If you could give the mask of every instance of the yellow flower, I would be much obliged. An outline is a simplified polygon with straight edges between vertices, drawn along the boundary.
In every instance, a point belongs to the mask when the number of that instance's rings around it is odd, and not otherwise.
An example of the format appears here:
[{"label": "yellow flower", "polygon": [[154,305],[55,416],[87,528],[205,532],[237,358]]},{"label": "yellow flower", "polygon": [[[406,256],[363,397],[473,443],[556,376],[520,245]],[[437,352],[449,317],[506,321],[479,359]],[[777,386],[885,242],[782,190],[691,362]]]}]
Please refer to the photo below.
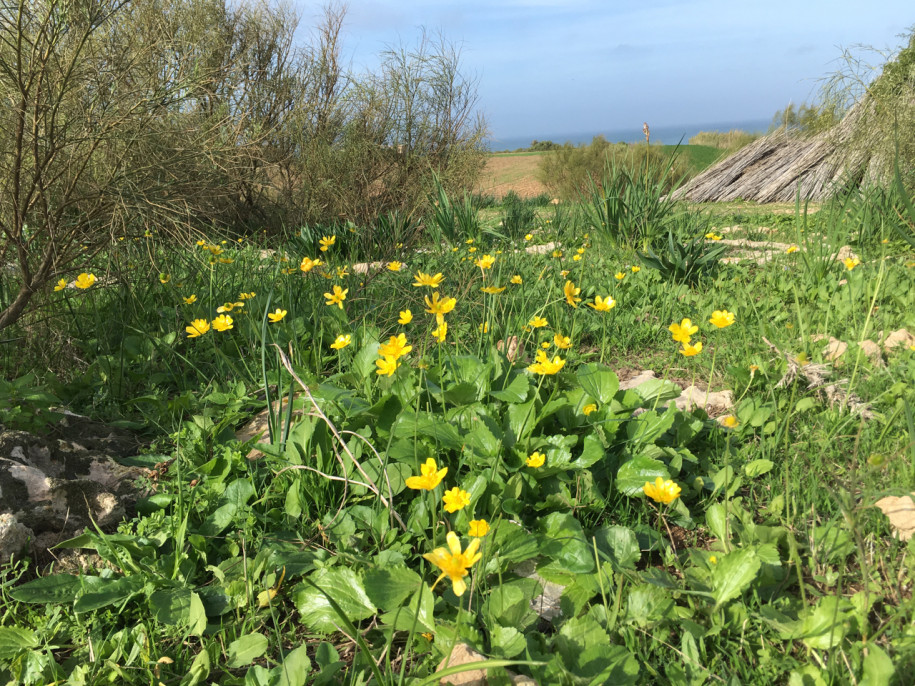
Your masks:
[{"label": "yellow flower", "polygon": [[848,271],[850,271],[860,264],[860,259],[856,257],[852,258],[853,257],[848,257],[843,260],[843,263]]},{"label": "yellow flower", "polygon": [[641,270],[640,266],[632,266],[631,268],[631,272],[633,273],[637,273]]},{"label": "yellow flower", "polygon": [[713,555],[712,554],[709,558],[709,562],[712,564],[717,564],[717,556]]},{"label": "yellow flower", "polygon": [[220,246],[214,244],[206,245],[206,249],[214,256],[218,256],[222,254],[223,250]]},{"label": "yellow flower", "polygon": [[552,253],[552,257],[555,258],[561,258],[563,254],[561,250],[554,250]]},{"label": "yellow flower", "polygon": [[580,288],[576,288],[572,281],[566,281],[563,289],[566,301],[570,305],[574,308],[577,308],[577,303],[582,301],[578,296],[580,292]]},{"label": "yellow flower", "polygon": [[617,280],[622,280],[624,279],[626,275],[621,271],[619,271],[614,275]]},{"label": "yellow flower", "polygon": [[544,349],[548,349],[552,346],[551,342],[547,341],[544,341],[541,343],[541,347]]},{"label": "yellow flower", "polygon": [[676,483],[671,480],[665,480],[659,476],[654,483],[646,482],[642,489],[645,494],[658,503],[669,504],[680,495],[681,489]]},{"label": "yellow flower", "polygon": [[341,334],[336,337],[333,343],[329,344],[331,348],[337,350],[341,350],[351,344],[351,335],[347,334]]},{"label": "yellow flower", "polygon": [[408,345],[405,333],[401,333],[396,336],[391,336],[387,343],[379,345],[378,351],[379,355],[386,358],[390,357],[396,360],[406,355],[412,350],[412,346]]},{"label": "yellow flower", "polygon": [[560,349],[567,349],[571,347],[571,341],[570,337],[564,336],[558,333],[555,333],[553,341],[556,347]]},{"label": "yellow flower", "polygon": [[483,270],[490,269],[493,265],[495,261],[494,257],[488,254],[486,254],[481,257],[474,260],[474,264],[478,267]]},{"label": "yellow flower", "polygon": [[197,301],[197,297],[196,294],[191,294],[193,295],[183,298],[184,304],[189,305],[193,304]]},{"label": "yellow flower", "polygon": [[423,297],[427,307],[426,312],[435,315],[437,324],[441,325],[444,320],[444,315],[450,313],[454,308],[456,304],[456,299],[452,297],[447,297],[440,299],[440,293],[436,291],[431,299],[427,296]]},{"label": "yellow flower", "polygon": [[487,287],[483,287],[479,290],[487,294],[493,295],[502,293],[507,287],[501,287],[489,286]]},{"label": "yellow flower", "polygon": [[734,313],[724,310],[717,310],[712,313],[709,322],[718,328],[724,328],[735,323],[735,317]]},{"label": "yellow flower", "polygon": [[489,324],[487,321],[486,323],[482,323],[478,325],[478,329],[481,333],[485,333],[484,334],[489,332]]},{"label": "yellow flower", "polygon": [[510,283],[517,285],[521,285],[523,282],[522,277],[519,275],[513,275],[510,280]]},{"label": "yellow flower", "polygon": [[436,585],[442,578],[448,577],[451,581],[454,594],[459,597],[465,592],[467,587],[464,579],[469,573],[468,568],[481,559],[482,554],[478,552],[480,542],[480,538],[473,538],[465,551],[461,551],[460,539],[454,531],[450,531],[446,536],[448,548],[436,548],[433,552],[424,554],[424,558],[443,571],[435,582]]},{"label": "yellow flower", "polygon": [[694,344],[684,342],[682,348],[679,352],[686,357],[698,355],[702,351],[703,347],[703,343],[701,341]]},{"label": "yellow flower", "polygon": [[343,307],[343,302],[346,298],[349,289],[342,289],[337,285],[333,285],[333,293],[326,292],[323,294],[326,299],[326,305],[330,306],[337,305],[342,311]]},{"label": "yellow flower", "polygon": [[560,276],[563,278],[567,277],[570,272],[570,270],[566,269],[560,271]]},{"label": "yellow flower", "polygon": [[402,263],[398,261],[393,261],[387,264],[387,269],[394,272],[399,272],[402,267]]},{"label": "yellow flower", "polygon": [[532,328],[539,328],[546,327],[548,324],[547,318],[536,316],[529,320],[528,326]]},{"label": "yellow flower", "polygon": [[583,415],[588,416],[592,413],[597,410],[597,405],[593,403],[584,406],[583,411]]},{"label": "yellow flower", "polygon": [[267,317],[271,323],[275,323],[280,321],[287,315],[287,310],[277,308],[274,313],[268,313]]},{"label": "yellow flower", "polygon": [[526,463],[527,466],[533,468],[538,468],[544,465],[546,458],[545,454],[541,452],[534,452],[527,458]]},{"label": "yellow flower", "polygon": [[75,282],[75,287],[84,290],[89,288],[96,282],[96,278],[94,274],[88,273],[80,273]]},{"label": "yellow flower", "polygon": [[534,373],[542,375],[553,375],[559,372],[565,364],[565,360],[556,355],[551,361],[543,350],[539,350],[535,357],[535,363],[529,366],[528,370]]},{"label": "yellow flower", "polygon": [[62,290],[68,286],[66,279],[62,278],[57,282],[57,283],[54,288],[55,291],[59,291]]},{"label": "yellow flower", "polygon": [[170,275],[162,273],[160,273],[159,276],[160,283],[164,285],[168,283],[170,281],[171,277]]},{"label": "yellow flower", "polygon": [[337,267],[336,273],[338,278],[342,279],[349,276],[348,267]]},{"label": "yellow flower", "polygon": [[698,332],[698,326],[693,325],[690,319],[684,318],[680,324],[673,323],[667,328],[672,334],[672,340],[686,344],[688,344],[692,335]]},{"label": "yellow flower", "polygon": [[407,309],[399,312],[399,316],[398,323],[401,325],[405,325],[409,324],[412,320],[413,316],[411,310]]},{"label": "yellow flower", "polygon": [[212,321],[213,328],[221,332],[229,330],[233,328],[233,320],[231,316],[223,314]]},{"label": "yellow flower", "polygon": [[705,234],[705,238],[711,240],[716,241],[721,240],[722,236],[718,235],[713,232],[708,232],[710,233]]},{"label": "yellow flower", "polygon": [[437,339],[439,343],[444,342],[447,335],[448,327],[447,322],[442,321],[437,328],[432,331],[433,337]]},{"label": "yellow flower", "polygon": [[447,512],[452,513],[461,510],[465,507],[470,504],[470,496],[469,492],[462,490],[458,486],[444,492],[443,500],[444,504],[444,508]]},{"label": "yellow flower", "polygon": [[419,271],[414,275],[415,280],[413,286],[418,287],[427,286],[434,289],[439,286],[443,279],[443,275],[439,273],[433,276]]},{"label": "yellow flower", "polygon": [[[200,247],[204,247],[207,245],[207,241],[202,239],[201,239],[196,242],[196,246]],[[119,240],[123,240],[122,236]]]},{"label": "yellow flower", "polygon": [[375,363],[378,368],[375,374],[387,376],[392,376],[393,374],[399,366],[399,364],[395,358],[391,357],[378,358]]},{"label": "yellow flower", "polygon": [[416,490],[432,490],[438,486],[448,471],[448,467],[438,470],[436,459],[429,457],[421,467],[421,476],[410,476],[405,482],[407,487]]},{"label": "yellow flower", "polygon": [[581,247],[576,250],[576,252],[577,254],[582,255],[585,253],[585,248],[583,247]]},{"label": "yellow flower", "polygon": [[233,311],[236,307],[240,308],[245,306],[243,302],[226,302],[221,306],[217,308],[217,313],[227,313]]},{"label": "yellow flower", "polygon": [[285,268],[281,269],[281,273],[285,275],[290,275],[296,272],[296,268],[294,267],[288,267],[290,268]]},{"label": "yellow flower", "polygon": [[792,245],[787,248],[786,252],[787,254],[791,254],[798,251],[799,247],[796,245]]},{"label": "yellow flower", "polygon": [[527,241],[531,241],[533,237],[534,236],[530,233],[529,233],[524,236],[524,240]]},{"label": "yellow flower", "polygon": [[608,295],[605,299],[596,294],[594,303],[588,303],[588,305],[597,311],[605,312],[611,310],[616,304],[615,299]]},{"label": "yellow flower", "polygon": [[308,257],[304,257],[300,265],[300,269],[305,273],[309,272],[314,268],[323,264],[323,262],[319,259],[312,259]]},{"label": "yellow flower", "polygon": [[202,335],[206,333],[210,330],[210,325],[206,319],[195,319],[186,329],[189,338],[194,338]]},{"label": "yellow flower", "polygon": [[319,241],[321,251],[324,252],[328,251],[329,248],[335,244],[336,236],[334,235],[329,237],[324,235]]},{"label": "yellow flower", "polygon": [[238,296],[240,300],[244,301],[245,300],[254,298],[257,294],[254,292],[241,292]]},{"label": "yellow flower", "polygon": [[736,428],[739,424],[738,419],[733,415],[728,415],[721,418],[721,423],[726,427],[731,429]]},{"label": "yellow flower", "polygon": [[473,247],[468,248],[468,252],[471,253],[473,253],[477,251],[477,249],[475,246],[471,246]]},{"label": "yellow flower", "polygon": [[476,239],[472,238],[468,238],[470,239],[465,240],[465,244],[470,245],[474,243]]},{"label": "yellow flower", "polygon": [[488,522],[484,518],[479,520],[471,520],[469,523],[469,527],[468,534],[472,537],[480,538],[486,536],[490,529]]}]

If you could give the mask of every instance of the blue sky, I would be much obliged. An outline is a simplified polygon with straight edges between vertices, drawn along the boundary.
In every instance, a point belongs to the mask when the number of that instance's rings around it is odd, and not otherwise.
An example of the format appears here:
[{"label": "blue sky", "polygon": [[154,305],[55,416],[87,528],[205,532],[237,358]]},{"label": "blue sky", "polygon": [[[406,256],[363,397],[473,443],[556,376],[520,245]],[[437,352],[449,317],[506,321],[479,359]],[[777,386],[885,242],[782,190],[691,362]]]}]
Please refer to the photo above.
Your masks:
[{"label": "blue sky", "polygon": [[[837,70],[842,49],[862,44],[888,50],[900,46],[900,35],[915,25],[915,6],[911,0],[756,1],[726,0],[619,2],[615,0],[462,0],[353,0],[348,3],[342,51],[354,69],[373,67],[377,54],[389,45],[414,45],[422,28],[439,31],[462,47],[462,70],[479,78],[480,105],[494,137],[614,130],[633,126],[640,129],[643,121],[659,126],[767,119],[788,103],[815,100],[820,79]],[[302,29],[307,30],[317,18],[318,5],[298,0]],[[869,54],[868,59],[879,64],[880,57]]]}]

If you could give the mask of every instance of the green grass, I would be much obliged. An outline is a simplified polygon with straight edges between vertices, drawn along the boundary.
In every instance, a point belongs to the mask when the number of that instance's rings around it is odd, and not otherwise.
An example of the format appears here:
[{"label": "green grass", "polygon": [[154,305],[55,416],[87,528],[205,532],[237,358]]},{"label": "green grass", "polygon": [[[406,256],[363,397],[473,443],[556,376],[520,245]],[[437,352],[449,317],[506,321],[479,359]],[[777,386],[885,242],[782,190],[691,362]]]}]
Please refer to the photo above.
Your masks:
[{"label": "green grass", "polygon": [[[97,551],[103,562],[77,579],[19,562],[0,576],[0,679],[17,683],[381,683],[432,684],[437,666],[459,640],[493,659],[494,681],[506,664],[543,684],[820,683],[902,684],[914,660],[911,546],[894,539],[874,501],[915,488],[915,350],[895,349],[878,365],[859,352],[855,342],[903,327],[915,332],[915,254],[892,230],[894,214],[864,233],[849,204],[786,220],[780,230],[803,249],[765,264],[725,265],[689,286],[642,265],[635,254],[589,235],[575,206],[539,207],[510,241],[498,238],[504,209],[486,209],[465,235],[451,222],[435,242],[410,251],[356,226],[324,254],[299,239],[268,247],[255,235],[235,244],[182,248],[147,239],[120,242],[88,269],[100,278],[94,287],[45,293],[22,333],[35,342],[26,358],[7,348],[4,359],[17,401],[0,406],[3,421],[31,427],[56,395],[74,411],[139,424],[171,454],[169,475],[116,532],[89,531],[69,545]],[[289,395],[306,416],[276,415],[264,458],[250,462],[232,432],[269,400]],[[662,409],[680,390],[671,381],[734,391],[730,428],[701,410]],[[449,530],[482,555],[468,567],[465,593],[437,568]],[[416,272],[442,275],[440,298],[455,298],[444,343],[434,340],[429,288],[413,286]],[[378,375],[379,346],[402,332],[411,348],[391,376]],[[530,606],[547,580],[563,587],[560,616],[542,620]],[[373,258],[404,262],[402,269],[357,274],[344,256],[377,246]],[[823,363],[840,391],[831,401],[804,378],[782,381],[788,369],[818,370]],[[185,329],[197,317],[210,322],[230,303],[233,329],[188,339]],[[686,358],[668,329],[688,317],[703,352]],[[670,505],[652,502],[641,487],[659,477],[683,489]],[[431,492],[406,486],[430,459],[447,472]],[[622,371],[651,367],[660,380],[634,390],[619,390]],[[836,363],[824,359],[817,335],[834,336],[851,345]],[[834,258],[837,248],[849,243],[863,260],[850,271]],[[683,241],[705,230],[698,210],[679,223]],[[446,490],[466,491],[470,504],[454,512],[444,511]],[[715,222],[748,222],[745,207],[718,208]],[[736,323],[720,330],[708,322],[714,310],[735,312]],[[486,520],[491,530],[475,544],[469,535],[472,520]],[[342,308],[324,303],[334,284],[348,290]],[[540,350],[558,374],[528,370]],[[25,375],[56,359],[59,378]],[[869,418],[850,410],[846,391],[867,404]],[[521,356],[509,361],[500,340],[520,342]],[[551,241],[562,245],[541,256],[524,249]],[[326,262],[305,274],[297,267],[305,256]],[[596,296],[616,300],[609,312],[592,309]],[[474,264],[485,253],[496,259],[486,271]],[[341,351],[329,347],[340,334],[351,338]],[[526,465],[533,452],[546,456],[540,468]],[[265,316],[279,308],[287,314],[275,324]],[[570,337],[570,348],[557,348],[556,335]],[[397,324],[408,308],[413,321]]]}]

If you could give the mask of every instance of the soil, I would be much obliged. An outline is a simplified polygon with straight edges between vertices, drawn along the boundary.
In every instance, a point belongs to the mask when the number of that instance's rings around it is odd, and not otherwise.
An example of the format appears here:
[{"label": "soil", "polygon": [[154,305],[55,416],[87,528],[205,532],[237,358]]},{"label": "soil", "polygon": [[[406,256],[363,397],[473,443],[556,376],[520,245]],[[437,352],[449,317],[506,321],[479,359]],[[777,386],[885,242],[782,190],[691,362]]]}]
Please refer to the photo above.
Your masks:
[{"label": "soil", "polygon": [[546,187],[534,177],[542,155],[494,155],[490,156],[475,188],[475,192],[482,195],[494,195],[498,200],[511,190],[515,191],[521,198],[532,198],[548,192]]}]

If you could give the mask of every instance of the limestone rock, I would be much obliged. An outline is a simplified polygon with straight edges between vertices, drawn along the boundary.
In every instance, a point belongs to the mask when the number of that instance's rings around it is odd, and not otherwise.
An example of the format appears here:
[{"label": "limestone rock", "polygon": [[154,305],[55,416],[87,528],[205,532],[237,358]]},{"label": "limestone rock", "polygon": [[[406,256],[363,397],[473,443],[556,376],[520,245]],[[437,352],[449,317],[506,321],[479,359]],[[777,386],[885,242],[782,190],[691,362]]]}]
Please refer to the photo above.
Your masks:
[{"label": "limestone rock", "polygon": [[882,344],[884,349],[888,352],[900,347],[907,348],[915,344],[915,337],[905,329],[901,329],[892,332],[884,339]]},{"label": "limestone rock", "polygon": [[0,565],[8,564],[13,556],[19,557],[28,550],[30,543],[35,537],[33,531],[19,522],[15,515],[8,513],[0,514]]},{"label": "limestone rock", "polygon": [[830,336],[826,346],[822,350],[822,354],[825,360],[834,361],[843,355],[847,350],[848,344]]},{"label": "limestone rock", "polygon": [[893,496],[884,497],[876,502],[875,506],[887,516],[894,531],[894,536],[903,542],[910,539],[915,531],[915,493],[899,497]]},{"label": "limestone rock", "polygon": [[874,342],[870,340],[866,340],[858,342],[859,349],[860,348],[875,366],[883,366],[884,362],[882,356],[882,352],[879,346]]}]

